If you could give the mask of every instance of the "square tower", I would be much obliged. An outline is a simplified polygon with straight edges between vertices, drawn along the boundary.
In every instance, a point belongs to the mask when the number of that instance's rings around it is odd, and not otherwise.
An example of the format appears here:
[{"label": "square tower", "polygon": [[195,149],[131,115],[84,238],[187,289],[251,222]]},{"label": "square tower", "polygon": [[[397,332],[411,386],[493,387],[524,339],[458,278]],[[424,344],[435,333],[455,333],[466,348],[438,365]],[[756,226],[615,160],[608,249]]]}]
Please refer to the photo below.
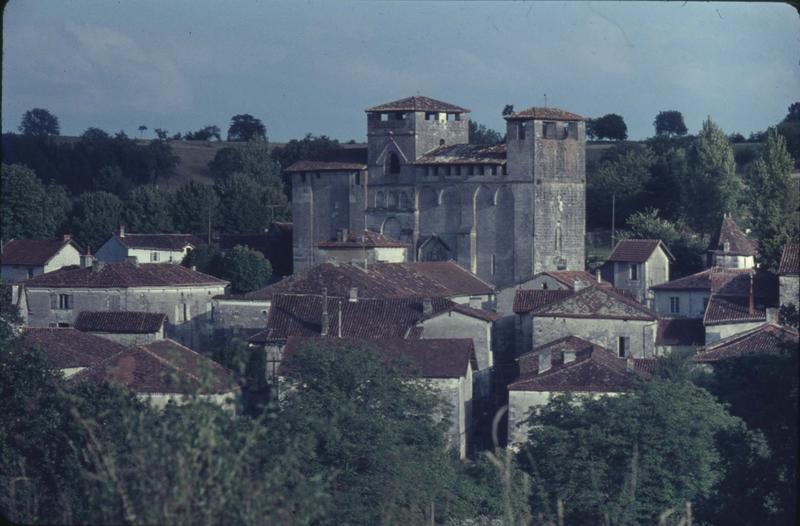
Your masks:
[{"label": "square tower", "polygon": [[507,115],[507,159],[509,174],[532,184],[532,192],[525,198],[530,200],[531,221],[521,233],[528,230],[532,244],[519,255],[517,272],[522,269],[530,273],[554,270],[585,270],[585,119],[579,115],[555,108],[534,107]]}]

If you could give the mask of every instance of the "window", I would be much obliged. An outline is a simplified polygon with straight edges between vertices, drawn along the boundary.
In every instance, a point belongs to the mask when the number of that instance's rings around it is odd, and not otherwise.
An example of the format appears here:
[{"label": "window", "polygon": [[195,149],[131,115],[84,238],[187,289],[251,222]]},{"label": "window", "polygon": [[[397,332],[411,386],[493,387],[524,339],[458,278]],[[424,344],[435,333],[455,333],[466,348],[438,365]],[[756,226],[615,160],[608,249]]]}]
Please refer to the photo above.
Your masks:
[{"label": "window", "polygon": [[58,299],[58,308],[61,310],[71,310],[73,307],[73,296],[68,294],[59,294]]},{"label": "window", "polygon": [[439,145],[442,146],[446,145],[445,144],[445,139],[440,139],[439,141]]},{"label": "window", "polygon": [[388,172],[390,174],[400,174],[400,162],[398,157],[395,153],[391,153],[389,157],[389,161]]},{"label": "window", "polygon": [[482,175],[481,176],[485,174],[485,169],[484,165],[480,165],[477,167],[478,175]]},{"label": "window", "polygon": [[70,324],[65,322],[58,322],[57,325],[58,328],[69,328],[70,326]]},{"label": "window", "polygon": [[491,257],[491,275],[494,276],[496,272],[496,258],[495,254],[492,254]]},{"label": "window", "polygon": [[470,176],[474,175],[474,166],[472,165],[468,165],[467,170],[467,175]]},{"label": "window", "polygon": [[670,297],[670,312],[671,314],[675,314],[680,313],[680,297]]},{"label": "window", "polygon": [[560,223],[557,223],[555,231],[555,245],[554,247],[557,254],[560,254],[562,250],[562,236],[561,227]]},{"label": "window", "polygon": [[630,281],[638,281],[638,264],[630,264],[629,271],[629,277]]},{"label": "window", "polygon": [[380,121],[383,122],[387,122],[389,119],[389,114],[387,113],[380,113]]},{"label": "window", "polygon": [[556,122],[543,122],[543,132],[544,138],[551,139],[556,138]]},{"label": "window", "polygon": [[520,122],[517,127],[517,135],[518,140],[525,140],[526,134],[526,123],[524,122]]},{"label": "window", "polygon": [[360,186],[361,182],[361,174],[360,172],[356,172],[355,175],[355,184],[356,186]]},{"label": "window", "polygon": [[153,262],[158,262],[159,260],[159,253],[157,252],[151,252],[150,255],[150,261]]},{"label": "window", "polygon": [[492,176],[496,176],[497,174],[497,165],[492,165],[491,168],[491,174]]},{"label": "window", "polygon": [[621,358],[626,358],[630,352],[630,341],[629,337],[622,336],[618,338],[618,356]]},{"label": "window", "polygon": [[300,179],[302,184],[306,183],[306,172],[305,174],[304,172],[300,174]]},{"label": "window", "polygon": [[507,175],[507,165],[503,164],[505,165],[502,165],[502,175]]},{"label": "window", "polygon": [[29,279],[33,277],[34,275],[34,267],[28,267],[27,270],[27,276]]}]

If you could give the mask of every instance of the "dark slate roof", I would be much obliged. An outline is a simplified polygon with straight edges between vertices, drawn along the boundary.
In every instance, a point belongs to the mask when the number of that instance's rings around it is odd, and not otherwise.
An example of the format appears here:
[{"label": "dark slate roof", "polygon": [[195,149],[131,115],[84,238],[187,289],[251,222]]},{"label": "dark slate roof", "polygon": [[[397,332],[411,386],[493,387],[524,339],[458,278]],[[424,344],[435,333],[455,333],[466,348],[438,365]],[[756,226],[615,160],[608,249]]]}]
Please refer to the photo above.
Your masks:
[{"label": "dark slate roof", "polygon": [[462,304],[454,304],[452,307],[444,311],[425,317],[428,319],[451,312],[455,312],[478,319],[489,322],[493,322],[498,320],[502,317],[494,312],[482,309],[473,308]]},{"label": "dark slate roof", "polygon": [[728,296],[715,294],[710,297],[703,320],[704,325],[710,325],[732,323],[766,321],[766,312],[764,306],[755,304],[752,310],[749,307],[749,296]]},{"label": "dark slate roof", "polygon": [[702,345],[705,341],[705,331],[702,319],[688,318],[664,318],[658,320],[658,325],[656,341],[656,345],[676,346],[693,346]]},{"label": "dark slate roof", "polygon": [[79,313],[75,323],[75,328],[83,332],[99,332],[133,334],[148,334],[160,331],[166,318],[165,313],[156,313],[129,311],[114,311],[108,312],[84,311]]},{"label": "dark slate roof", "polygon": [[572,290],[525,289],[524,289],[516,290],[513,307],[513,312],[520,314],[527,313],[554,302],[574,294]]},{"label": "dark slate roof", "polygon": [[107,339],[82,332],[73,328],[37,328],[29,327],[24,329],[23,336],[24,341],[44,352],[53,367],[60,369],[83,367],[89,367],[125,350],[125,346]]},{"label": "dark slate roof", "polygon": [[162,394],[210,394],[225,393],[235,390],[238,386],[229,371],[215,362],[172,340],[167,339],[136,347],[131,347],[76,374],[71,380],[76,381],[105,382],[122,384],[132,391],[139,393]]},{"label": "dark slate roof", "polygon": [[350,232],[345,241],[324,241],[317,244],[318,248],[353,249],[376,248],[407,248],[409,245],[400,241],[380,233],[368,230],[362,230],[357,232]]},{"label": "dark slate roof", "polygon": [[302,160],[294,163],[284,170],[286,172],[346,172],[358,171],[367,169],[367,165],[362,163],[349,162],[329,161]]},{"label": "dark slate roof", "polygon": [[423,378],[460,378],[466,375],[468,365],[471,364],[474,370],[477,366],[472,339],[410,339],[391,338],[370,341],[362,339],[314,338],[304,338],[292,337],[287,341],[279,368],[279,375],[291,375],[291,357],[301,349],[309,346],[335,351],[343,346],[354,346],[370,348],[378,352],[388,361],[408,361],[412,367],[416,369]]},{"label": "dark slate roof", "polygon": [[656,249],[660,246],[670,260],[674,261],[674,257],[664,243],[660,240],[634,239],[625,239],[618,242],[606,261],[643,263],[647,261]]},{"label": "dark slate roof", "polygon": [[94,267],[81,268],[76,266],[65,267],[59,270],[39,275],[22,283],[28,288],[115,288],[142,287],[165,287],[207,285],[225,286],[229,282],[190,269],[180,265],[165,263],[148,263],[136,264],[127,261],[108,263],[96,262]]},{"label": "dark slate roof", "polygon": [[[341,305],[342,337],[369,339],[394,338],[405,338],[412,327],[425,316],[421,299],[360,299],[354,303],[345,299],[328,297],[327,304],[329,329],[328,336],[337,336],[339,332],[339,310]],[[292,336],[314,337],[321,335],[321,328],[323,297],[319,295],[301,295],[288,294],[277,295],[273,298],[267,321],[267,329],[249,338],[251,343],[263,343],[271,341],[283,341]],[[432,298],[432,313],[437,313],[451,308],[454,304],[447,299]]]},{"label": "dark slate roof", "polygon": [[532,107],[503,117],[508,120],[516,120],[520,119],[527,120],[531,119],[540,120],[583,121],[587,119],[577,114],[556,108],[548,107]]},{"label": "dark slate roof", "polygon": [[372,107],[365,110],[367,112],[409,111],[436,111],[456,113],[460,113],[469,112],[470,110],[459,106],[422,96],[413,96]]},{"label": "dark slate roof", "polygon": [[197,247],[205,244],[203,240],[192,234],[142,234],[126,233],[123,237],[115,233],[113,237],[128,248],[143,249],[170,250],[182,250],[187,246]]},{"label": "dark slate roof", "polygon": [[79,247],[71,239],[61,240],[34,240],[14,239],[3,244],[0,256],[0,264],[5,265],[43,266],[65,246],[71,244],[80,251]]},{"label": "dark slate roof", "polygon": [[798,331],[792,328],[773,324],[766,323],[758,327],[714,342],[704,347],[692,360],[701,363],[712,363],[723,359],[762,354],[784,354],[788,352],[797,352],[798,346]]},{"label": "dark slate roof", "polygon": [[796,275],[800,274],[800,244],[788,244],[784,246],[778,273],[781,275]]},{"label": "dark slate roof", "polygon": [[[723,254],[747,256],[754,256],[757,251],[757,243],[748,239],[746,235],[739,229],[732,217],[726,215],[723,219],[720,227],[712,238],[707,251]],[[728,252],[723,249],[725,241],[730,244]]]},{"label": "dark slate roof", "polygon": [[427,153],[418,159],[415,163],[419,165],[442,164],[506,164],[506,157],[507,149],[505,144],[492,145],[456,144],[457,145],[442,146]]},{"label": "dark slate roof", "polygon": [[638,320],[645,320],[652,321],[657,319],[657,314],[631,298],[621,295],[610,289],[602,287],[587,287],[575,293],[570,294],[540,307],[531,312],[534,316],[580,318]]},{"label": "dark slate roof", "polygon": [[597,349],[603,349],[603,347],[582,338],[570,335],[540,346],[519,356],[516,360],[519,365],[520,375],[524,376],[530,373],[536,373],[538,370],[538,363],[539,355],[543,352],[551,352],[551,366],[559,366],[563,365],[564,352],[569,351],[574,352],[578,356],[583,356]]}]

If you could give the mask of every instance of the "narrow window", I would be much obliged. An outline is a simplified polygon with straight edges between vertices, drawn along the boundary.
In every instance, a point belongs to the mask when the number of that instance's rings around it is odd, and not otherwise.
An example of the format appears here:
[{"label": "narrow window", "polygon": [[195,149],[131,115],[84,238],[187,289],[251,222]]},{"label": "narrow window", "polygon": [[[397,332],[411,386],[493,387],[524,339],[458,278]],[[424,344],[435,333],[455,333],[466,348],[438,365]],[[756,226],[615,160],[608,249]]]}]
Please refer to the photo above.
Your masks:
[{"label": "narrow window", "polygon": [[34,275],[34,268],[32,267],[28,267],[27,270],[27,276],[29,279],[33,277]]},{"label": "narrow window", "polygon": [[507,175],[507,165],[503,164],[505,165],[502,165],[502,175]]},{"label": "narrow window", "polygon": [[496,258],[495,254],[492,254],[491,257],[491,275],[494,276],[496,272]]},{"label": "narrow window", "polygon": [[525,140],[526,136],[526,123],[524,122],[520,122],[519,124],[518,122],[517,130],[518,140]]},{"label": "narrow window", "polygon": [[544,122],[543,125],[543,133],[544,137],[548,139],[552,139],[556,138],[556,122]]},{"label": "narrow window", "polygon": [[64,294],[59,294],[59,309],[64,310],[71,310],[73,307],[73,299],[72,295]]},{"label": "narrow window", "polygon": [[361,176],[360,172],[356,172],[355,175],[355,184],[356,186],[360,186],[361,182]]},{"label": "narrow window", "polygon": [[468,165],[467,170],[467,175],[470,176],[474,175],[474,166],[472,165]]},{"label": "narrow window", "polygon": [[395,153],[391,153],[389,159],[389,174],[400,174],[400,161],[398,157]]},{"label": "narrow window", "polygon": [[153,262],[158,262],[159,260],[159,253],[157,252],[151,252],[150,257],[150,261]]},{"label": "narrow window", "polygon": [[303,173],[301,173],[301,177],[300,178],[302,184],[306,183],[306,175],[303,171]]},{"label": "narrow window", "polygon": [[560,254],[562,249],[562,236],[561,227],[560,223],[556,225],[555,234],[554,247],[557,254]]},{"label": "narrow window", "polygon": [[670,297],[670,313],[675,314],[680,313],[680,298],[678,297]]},{"label": "narrow window", "polygon": [[461,166],[459,165],[455,165],[453,168],[453,175],[460,176],[461,174]]},{"label": "narrow window", "polygon": [[630,281],[638,281],[638,264],[630,264],[629,271],[629,277]]},{"label": "narrow window", "polygon": [[439,115],[435,112],[426,112],[425,115],[425,120],[428,121],[437,120],[438,116]]},{"label": "narrow window", "polygon": [[440,139],[439,141],[439,145],[442,146],[446,145],[445,144],[445,139]]},{"label": "narrow window", "polygon": [[484,165],[479,165],[478,168],[478,175],[482,175],[481,176],[485,175],[485,169]]},{"label": "narrow window", "polygon": [[389,114],[387,113],[380,113],[380,121],[383,122],[387,122],[389,119]]},{"label": "narrow window", "polygon": [[69,328],[70,326],[70,324],[65,322],[58,322],[57,325],[58,328]]},{"label": "narrow window", "polygon": [[621,358],[626,358],[630,351],[629,337],[622,336],[618,338],[618,356]]},{"label": "narrow window", "polygon": [[497,165],[492,165],[491,168],[491,174],[492,176],[496,176],[497,174]]}]

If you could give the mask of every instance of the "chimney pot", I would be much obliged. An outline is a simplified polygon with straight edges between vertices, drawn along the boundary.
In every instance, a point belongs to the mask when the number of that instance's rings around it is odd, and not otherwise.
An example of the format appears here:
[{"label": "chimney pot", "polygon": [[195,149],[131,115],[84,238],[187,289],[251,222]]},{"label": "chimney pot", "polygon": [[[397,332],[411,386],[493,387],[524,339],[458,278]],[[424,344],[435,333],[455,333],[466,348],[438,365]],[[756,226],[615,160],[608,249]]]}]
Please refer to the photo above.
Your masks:
[{"label": "chimney pot", "polygon": [[597,283],[602,283],[601,272],[600,268],[599,270],[598,268],[596,271],[596,277]]},{"label": "chimney pot", "polygon": [[537,375],[545,372],[551,368],[551,355],[550,350],[539,351],[538,358],[538,366]]},{"label": "chimney pot", "polygon": [[64,234],[63,237],[63,241],[70,241],[72,238],[71,234]]},{"label": "chimney pot", "polygon": [[431,298],[424,298],[422,304],[423,310],[423,314],[426,315],[431,315],[433,310],[432,307],[432,302]]}]

